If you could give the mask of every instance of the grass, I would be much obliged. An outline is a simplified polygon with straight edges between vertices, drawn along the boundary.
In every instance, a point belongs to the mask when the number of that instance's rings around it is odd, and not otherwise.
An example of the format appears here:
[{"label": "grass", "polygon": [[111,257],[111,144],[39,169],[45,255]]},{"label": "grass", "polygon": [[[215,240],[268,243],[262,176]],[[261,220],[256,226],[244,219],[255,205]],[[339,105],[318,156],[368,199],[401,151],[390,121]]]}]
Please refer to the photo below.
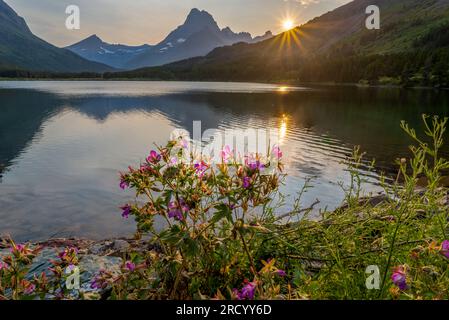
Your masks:
[{"label": "grass", "polygon": [[[124,257],[119,275],[103,269],[93,280],[92,287],[103,290],[103,299],[283,299],[354,299],[373,300],[396,299],[449,299],[449,210],[448,189],[439,186],[443,175],[449,168],[449,161],[440,157],[440,151],[444,144],[447,119],[423,116],[425,130],[422,137],[404,121],[401,126],[414,142],[409,159],[397,159],[398,172],[394,182],[387,183],[385,177],[380,180],[385,193],[378,199],[362,197],[365,178],[358,173],[364,158],[358,147],[346,161],[351,183],[342,186],[345,192],[344,205],[336,210],[321,212],[321,219],[308,219],[314,207],[301,207],[301,197],[311,186],[306,182],[289,213],[279,216],[278,211],[284,204],[278,188],[284,174],[276,171],[270,175],[260,175],[259,161],[242,165],[233,162],[213,168],[203,163],[201,169],[189,163],[168,165],[174,155],[180,155],[183,151],[175,140],[153,152],[141,167],[122,174],[121,187],[135,189],[136,201],[123,206],[123,217],[134,216],[137,222],[136,239],[151,234],[151,246],[129,251]],[[78,262],[77,251],[70,247],[59,255],[60,261],[53,261],[53,277],[47,278],[38,275],[31,281],[24,278],[38,249],[12,243],[12,253],[0,263],[0,298],[29,299],[35,297],[45,298],[50,292],[57,299],[69,299],[76,297],[64,286],[65,268]],[[155,216],[160,216],[168,222],[162,230],[156,230],[153,224]],[[424,178],[428,182],[426,188],[419,188],[417,183]],[[277,169],[282,170],[282,163],[278,163]],[[277,149],[277,157],[283,157]]]}]

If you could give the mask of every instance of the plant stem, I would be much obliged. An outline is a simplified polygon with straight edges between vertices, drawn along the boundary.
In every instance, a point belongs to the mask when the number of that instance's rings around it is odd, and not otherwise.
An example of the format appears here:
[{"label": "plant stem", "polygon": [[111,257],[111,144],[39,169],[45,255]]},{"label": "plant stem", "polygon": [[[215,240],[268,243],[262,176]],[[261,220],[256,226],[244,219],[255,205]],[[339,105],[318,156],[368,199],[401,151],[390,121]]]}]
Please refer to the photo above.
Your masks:
[{"label": "plant stem", "polygon": [[252,271],[255,277],[257,277],[257,274],[255,265],[252,257],[248,249],[246,242],[242,233],[240,232],[242,231],[238,231],[240,237],[242,241],[244,249],[247,255],[250,262]]}]

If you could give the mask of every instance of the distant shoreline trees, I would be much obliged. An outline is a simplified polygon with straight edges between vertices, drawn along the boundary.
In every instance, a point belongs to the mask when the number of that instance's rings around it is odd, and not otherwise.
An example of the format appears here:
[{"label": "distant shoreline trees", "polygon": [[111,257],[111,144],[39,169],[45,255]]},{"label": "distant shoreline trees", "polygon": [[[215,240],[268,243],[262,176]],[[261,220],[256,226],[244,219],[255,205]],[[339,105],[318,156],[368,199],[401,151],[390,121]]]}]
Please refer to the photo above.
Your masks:
[{"label": "distant shoreline trees", "polygon": [[208,61],[207,57],[197,58],[163,66],[120,72],[108,72],[103,74],[87,72],[81,73],[60,73],[19,70],[0,70],[0,78],[45,79],[86,79],[109,80],[124,79],[135,80],[227,81],[287,82],[323,82],[346,83],[360,83],[370,85],[397,85],[407,87],[423,86],[424,87],[449,88],[449,48],[433,48],[433,43],[443,41],[439,37],[430,36],[416,40],[416,46],[422,47],[412,52],[371,55],[366,56],[341,52],[337,52],[331,55],[318,55],[306,58],[290,57],[268,61],[263,57],[252,56],[234,61],[219,63],[215,61]]}]

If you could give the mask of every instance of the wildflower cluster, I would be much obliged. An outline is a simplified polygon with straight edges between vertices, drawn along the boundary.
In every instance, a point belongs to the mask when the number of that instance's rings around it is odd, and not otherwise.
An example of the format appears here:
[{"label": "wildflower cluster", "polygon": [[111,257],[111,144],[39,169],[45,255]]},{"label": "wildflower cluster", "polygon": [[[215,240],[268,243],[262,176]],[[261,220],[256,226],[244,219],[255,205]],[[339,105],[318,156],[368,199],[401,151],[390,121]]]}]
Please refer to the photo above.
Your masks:
[{"label": "wildflower cluster", "polygon": [[[127,173],[121,173],[120,188],[134,188],[136,192],[136,201],[121,207],[123,217],[135,216],[139,235],[150,233],[156,243],[162,250],[161,260],[152,263],[157,266],[159,280],[165,287],[165,294],[169,297],[180,297],[180,286],[188,287],[182,291],[192,294],[205,293],[212,296],[218,290],[226,290],[228,286],[241,282],[245,275],[250,274],[254,276],[257,272],[252,250],[255,234],[265,232],[263,225],[275,217],[266,215],[264,208],[276,196],[278,187],[282,178],[282,153],[276,145],[265,158],[257,154],[252,154],[239,158],[227,145],[221,153],[222,163],[212,164],[204,157],[199,157],[192,154],[188,163],[183,156],[188,147],[185,138],[168,142],[166,147],[151,151],[143,164],[137,169],[130,167]],[[271,169],[275,163],[275,172]]]},{"label": "wildflower cluster", "polygon": [[66,287],[66,280],[69,274],[66,272],[67,268],[74,268],[78,263],[77,252],[77,248],[67,248],[58,254],[58,259],[50,262],[52,266],[40,274],[28,274],[34,259],[41,252],[42,248],[38,246],[31,247],[29,244],[20,244],[10,241],[9,246],[10,254],[0,258],[0,300],[5,299],[66,299],[73,298],[70,294]]},{"label": "wildflower cluster", "polygon": [[[312,219],[313,206],[301,208],[301,196],[310,188],[306,182],[292,208],[285,212],[284,196],[277,191],[283,180],[282,151],[275,145],[266,156],[255,154],[239,157],[227,145],[221,152],[221,162],[213,164],[205,157],[186,155],[190,143],[184,138],[171,141],[165,146],[152,151],[138,168],[130,168],[120,175],[119,188],[135,190],[135,198],[120,208],[123,219],[134,218],[137,226],[136,238],[151,239],[144,247],[126,253],[119,271],[101,270],[89,284],[110,299],[231,299],[242,300],[265,299],[449,299],[449,193],[447,187],[441,186],[443,174],[449,170],[449,161],[439,157],[447,120],[423,116],[426,138],[421,138],[403,122],[402,127],[414,141],[411,158],[398,160],[398,173],[394,178],[381,175],[382,195],[363,197],[363,185],[366,179],[359,168],[374,170],[372,164],[365,161],[357,148],[347,161],[349,185],[340,184],[346,193],[342,206],[332,211],[323,210]],[[40,249],[11,242],[9,255],[0,258],[0,299],[22,299],[41,298],[70,299],[74,296],[65,286],[66,272],[78,264],[78,251],[70,247],[60,253],[47,274],[27,276],[31,264]],[[379,266],[380,274],[379,287],[372,290],[366,286],[366,266]],[[425,179],[426,188],[418,188],[418,181]]]},{"label": "wildflower cluster", "polygon": [[0,259],[0,300],[10,298],[17,299],[30,296],[34,293],[36,286],[33,282],[26,278],[27,273],[34,258],[39,252],[41,248],[37,247],[32,249],[29,245],[17,244],[11,241],[9,250],[10,254]]},{"label": "wildflower cluster", "polygon": [[[324,211],[319,219],[306,219],[312,208],[302,209],[297,199],[294,210],[280,217],[273,199],[283,197],[276,192],[282,180],[282,151],[275,146],[267,156],[250,155],[238,160],[229,146],[221,151],[222,163],[213,165],[200,158],[189,162],[180,157],[187,143],[173,140],[166,147],[151,151],[149,156],[141,167],[122,174],[120,185],[136,189],[136,201],[123,207],[123,217],[132,215],[136,218],[139,235],[150,232],[156,248],[143,258],[152,276],[146,275],[146,298],[163,298],[274,299],[351,298],[375,299],[394,298],[422,299],[447,297],[449,242],[446,237],[448,230],[448,218],[447,189],[439,187],[442,172],[449,168],[449,162],[439,157],[446,120],[433,119],[431,124],[425,116],[426,136],[434,140],[429,144],[419,139],[414,131],[403,122],[402,127],[418,145],[411,148],[412,159],[398,161],[399,171],[395,182],[388,181],[382,175],[381,184],[385,191],[382,202],[375,202],[362,197],[365,177],[360,174],[360,167],[374,168],[372,164],[366,164],[357,147],[347,163],[351,185],[343,186],[346,204],[332,212]],[[377,264],[381,269],[380,290],[367,290],[365,267]],[[418,192],[417,181],[425,177],[429,183],[426,189]],[[288,220],[300,217],[295,223],[280,222],[282,217]],[[273,167],[271,161],[276,163],[276,171],[266,170]],[[307,184],[299,195],[307,191]]]}]

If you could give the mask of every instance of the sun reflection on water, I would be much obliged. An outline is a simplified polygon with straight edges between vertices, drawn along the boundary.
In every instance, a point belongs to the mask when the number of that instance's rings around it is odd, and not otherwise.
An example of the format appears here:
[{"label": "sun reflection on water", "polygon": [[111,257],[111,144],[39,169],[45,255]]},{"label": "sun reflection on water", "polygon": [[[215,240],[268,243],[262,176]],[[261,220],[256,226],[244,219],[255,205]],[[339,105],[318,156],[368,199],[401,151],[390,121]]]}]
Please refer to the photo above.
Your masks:
[{"label": "sun reflection on water", "polygon": [[289,92],[291,88],[287,86],[281,86],[277,89],[278,93],[287,93]]},{"label": "sun reflection on water", "polygon": [[283,113],[281,120],[281,122],[279,128],[279,144],[282,145],[285,141],[285,140],[287,133],[288,125],[287,120],[288,122],[288,117],[284,114]]}]

